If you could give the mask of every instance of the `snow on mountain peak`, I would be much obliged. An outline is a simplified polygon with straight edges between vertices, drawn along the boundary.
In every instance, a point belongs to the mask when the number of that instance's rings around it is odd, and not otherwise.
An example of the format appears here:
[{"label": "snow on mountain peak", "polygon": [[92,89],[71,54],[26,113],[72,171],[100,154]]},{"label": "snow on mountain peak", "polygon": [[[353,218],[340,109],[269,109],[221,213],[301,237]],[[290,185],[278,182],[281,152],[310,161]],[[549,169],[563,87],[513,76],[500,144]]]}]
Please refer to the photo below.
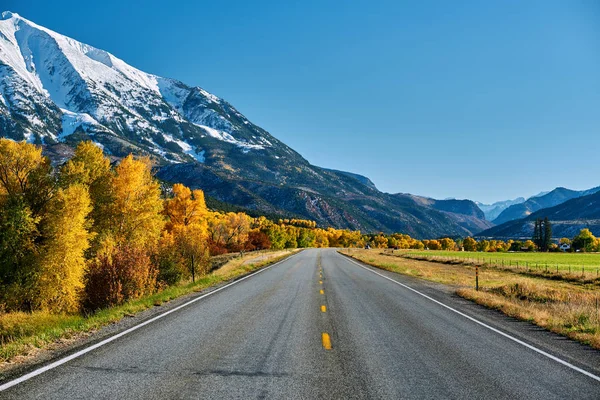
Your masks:
[{"label": "snow on mountain peak", "polygon": [[9,11],[4,11],[0,23],[0,127],[6,122],[8,135],[20,140],[24,138],[46,141],[64,141],[76,132],[90,136],[101,134],[119,138],[113,140],[116,151],[132,146],[157,154],[171,162],[184,161],[188,155],[199,161],[203,159],[204,144],[208,139],[237,147],[243,152],[263,150],[278,142],[267,133],[257,128],[225,101],[199,87],[190,87],[181,82],[147,73],[133,67],[108,52],[80,42],[38,25]]},{"label": "snow on mountain peak", "polygon": [[20,17],[19,14],[11,12],[12,11],[6,11],[2,12],[0,20],[7,20],[13,18],[18,18]]}]

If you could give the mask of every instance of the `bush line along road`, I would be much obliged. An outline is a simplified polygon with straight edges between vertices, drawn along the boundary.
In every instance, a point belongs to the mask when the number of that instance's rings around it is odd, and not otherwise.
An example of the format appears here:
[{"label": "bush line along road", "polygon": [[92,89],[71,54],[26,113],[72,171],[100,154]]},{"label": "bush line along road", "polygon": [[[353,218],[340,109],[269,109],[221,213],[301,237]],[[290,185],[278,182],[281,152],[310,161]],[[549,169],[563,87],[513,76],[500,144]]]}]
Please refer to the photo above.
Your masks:
[{"label": "bush line along road", "polygon": [[295,255],[140,325],[115,337],[36,370],[16,381],[4,382],[0,395],[2,399],[128,398],[134,399],[197,398],[506,398],[548,399],[555,398],[600,398],[600,353],[523,322],[519,322],[456,297],[436,284],[365,266],[330,249],[310,249]]}]

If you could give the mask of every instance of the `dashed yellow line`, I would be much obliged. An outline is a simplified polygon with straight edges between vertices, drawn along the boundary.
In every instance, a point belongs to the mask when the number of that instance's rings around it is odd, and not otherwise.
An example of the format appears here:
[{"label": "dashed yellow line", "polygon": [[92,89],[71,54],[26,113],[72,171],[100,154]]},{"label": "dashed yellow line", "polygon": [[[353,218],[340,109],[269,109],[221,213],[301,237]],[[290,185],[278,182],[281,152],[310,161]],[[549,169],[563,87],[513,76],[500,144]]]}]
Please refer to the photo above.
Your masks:
[{"label": "dashed yellow line", "polygon": [[321,312],[325,313],[326,311],[326,307],[325,305],[321,305]]},{"label": "dashed yellow line", "polygon": [[319,284],[322,284],[324,282],[321,280],[320,279]]},{"label": "dashed yellow line", "polygon": [[322,340],[323,348],[327,350],[331,350],[332,346],[331,345],[331,340],[329,334],[328,334],[324,332],[322,334]]},{"label": "dashed yellow line", "polygon": [[324,294],[324,290],[321,289],[320,292],[321,296],[322,295]]}]

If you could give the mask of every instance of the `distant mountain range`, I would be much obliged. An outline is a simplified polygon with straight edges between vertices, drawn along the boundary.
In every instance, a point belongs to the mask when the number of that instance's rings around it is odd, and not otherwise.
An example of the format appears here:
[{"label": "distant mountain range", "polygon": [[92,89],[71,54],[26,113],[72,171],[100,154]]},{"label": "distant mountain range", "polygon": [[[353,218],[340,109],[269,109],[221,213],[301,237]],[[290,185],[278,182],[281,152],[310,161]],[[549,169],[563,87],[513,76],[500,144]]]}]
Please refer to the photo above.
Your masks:
[{"label": "distant mountain range", "polygon": [[498,215],[493,221],[495,225],[500,225],[506,222],[519,219],[524,218],[537,211],[542,209],[556,206],[572,199],[595,193],[600,191],[600,187],[593,188],[588,190],[576,191],[560,187],[548,192],[532,197],[523,202],[509,206]]},{"label": "distant mountain range", "polygon": [[499,201],[492,204],[485,204],[480,202],[476,202],[477,206],[484,212],[485,220],[492,221],[498,217],[504,210],[513,205],[525,202],[525,198],[519,197],[513,200]]},{"label": "distant mountain range", "polygon": [[158,178],[171,182],[181,182],[194,188],[200,188],[216,200],[257,212],[316,220],[321,226],[355,229],[368,232],[403,232],[418,238],[471,235],[492,226],[471,201],[438,201],[405,194],[381,193],[368,178],[357,174],[313,166],[299,154],[263,129],[253,124],[231,104],[199,87],[193,87],[179,81],[146,73],[135,68],[109,53],[57,33],[10,12],[3,12],[0,21],[0,136],[16,140],[24,140],[44,146],[44,152],[56,163],[64,162],[72,153],[72,148],[81,140],[92,140],[116,161],[129,153],[151,156],[156,162]]},{"label": "distant mountain range", "polygon": [[590,194],[575,197],[560,204],[549,208],[544,208],[532,213],[526,217],[521,219],[506,222],[479,233],[477,236],[484,237],[507,238],[531,238],[533,234],[534,222],[538,218],[542,219],[548,217],[552,224],[554,238],[567,237],[571,238],[584,228],[588,228],[596,235],[600,236],[600,192],[596,189],[592,189]]}]

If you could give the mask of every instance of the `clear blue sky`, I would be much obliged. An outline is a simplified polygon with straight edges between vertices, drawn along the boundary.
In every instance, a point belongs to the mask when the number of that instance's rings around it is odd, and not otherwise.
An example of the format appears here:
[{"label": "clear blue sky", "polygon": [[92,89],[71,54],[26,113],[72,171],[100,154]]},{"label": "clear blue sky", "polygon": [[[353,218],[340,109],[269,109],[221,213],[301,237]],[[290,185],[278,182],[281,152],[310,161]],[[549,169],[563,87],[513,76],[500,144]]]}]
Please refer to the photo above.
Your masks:
[{"label": "clear blue sky", "polygon": [[530,195],[559,186],[581,189],[600,185],[600,1],[592,1],[354,1],[175,1],[4,0],[1,7],[19,13],[32,21],[112,53],[140,69],[202,87],[234,104],[242,113],[305,156],[312,164],[360,173],[370,177],[380,189],[390,192],[406,192],[440,198],[452,197],[491,201]]}]

